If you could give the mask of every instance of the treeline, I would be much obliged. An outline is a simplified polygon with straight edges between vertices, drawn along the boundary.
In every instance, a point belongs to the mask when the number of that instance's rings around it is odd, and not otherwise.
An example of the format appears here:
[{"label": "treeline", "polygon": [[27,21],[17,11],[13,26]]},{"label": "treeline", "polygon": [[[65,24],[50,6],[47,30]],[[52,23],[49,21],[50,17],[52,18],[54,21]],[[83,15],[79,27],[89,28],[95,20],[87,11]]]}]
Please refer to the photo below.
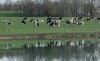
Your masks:
[{"label": "treeline", "polygon": [[60,16],[64,17],[62,16],[68,16],[66,17],[71,16],[76,16],[74,17],[81,16],[100,16],[100,0],[18,0],[15,2],[10,1],[12,0],[6,0],[5,3],[1,4],[0,5],[0,11],[11,11],[20,12],[20,16]]}]

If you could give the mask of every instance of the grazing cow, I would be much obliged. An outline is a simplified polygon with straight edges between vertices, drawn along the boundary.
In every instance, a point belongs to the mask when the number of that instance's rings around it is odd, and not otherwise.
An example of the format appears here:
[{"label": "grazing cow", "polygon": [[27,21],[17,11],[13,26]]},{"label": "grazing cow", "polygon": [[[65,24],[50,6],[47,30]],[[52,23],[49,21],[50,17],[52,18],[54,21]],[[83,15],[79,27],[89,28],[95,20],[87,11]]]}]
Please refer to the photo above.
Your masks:
[{"label": "grazing cow", "polygon": [[96,19],[100,21],[100,18],[98,18]]},{"label": "grazing cow", "polygon": [[4,24],[8,23],[10,21],[6,20],[2,20],[1,22]]},{"label": "grazing cow", "polygon": [[97,19],[99,22],[100,25],[100,18],[97,18]]},{"label": "grazing cow", "polygon": [[24,17],[23,20],[28,20],[28,18],[26,17]]},{"label": "grazing cow", "polygon": [[14,25],[14,23],[8,22],[8,25]]},{"label": "grazing cow", "polygon": [[66,25],[67,24],[71,25],[71,22],[70,21],[66,21]]},{"label": "grazing cow", "polygon": [[82,22],[80,22],[72,23],[76,26],[83,26],[84,24],[83,20]]},{"label": "grazing cow", "polygon": [[88,17],[84,20],[88,21],[92,21],[93,19],[93,17]]},{"label": "grazing cow", "polygon": [[60,26],[60,20],[56,20],[56,23],[59,28]]},{"label": "grazing cow", "polygon": [[55,23],[53,22],[51,22],[49,26],[51,27],[55,27]]},{"label": "grazing cow", "polygon": [[26,18],[25,16],[21,22],[26,25],[25,19],[26,20],[28,20],[27,16]]},{"label": "grazing cow", "polygon": [[57,18],[60,20],[63,20],[63,18],[61,17]]},{"label": "grazing cow", "polygon": [[84,17],[80,17],[79,16],[78,21],[83,18]]},{"label": "grazing cow", "polygon": [[32,19],[28,22],[32,22],[34,20]]},{"label": "grazing cow", "polygon": [[47,18],[47,23],[46,24],[53,22],[52,21],[52,19],[51,18]]},{"label": "grazing cow", "polygon": [[21,21],[22,23],[26,25],[26,22],[25,21]]}]

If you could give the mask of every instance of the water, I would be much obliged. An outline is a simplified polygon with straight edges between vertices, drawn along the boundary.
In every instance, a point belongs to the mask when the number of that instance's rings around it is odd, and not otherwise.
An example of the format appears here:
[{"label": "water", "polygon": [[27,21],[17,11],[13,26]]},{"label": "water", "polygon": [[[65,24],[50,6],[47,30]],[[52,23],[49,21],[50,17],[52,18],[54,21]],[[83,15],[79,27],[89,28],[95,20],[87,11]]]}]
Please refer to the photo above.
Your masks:
[{"label": "water", "polygon": [[37,47],[36,49],[36,47],[28,49],[19,50],[4,52],[0,52],[0,61],[100,61],[100,43],[97,43],[95,42],[91,44],[87,44],[75,46],[66,45],[58,47]]}]

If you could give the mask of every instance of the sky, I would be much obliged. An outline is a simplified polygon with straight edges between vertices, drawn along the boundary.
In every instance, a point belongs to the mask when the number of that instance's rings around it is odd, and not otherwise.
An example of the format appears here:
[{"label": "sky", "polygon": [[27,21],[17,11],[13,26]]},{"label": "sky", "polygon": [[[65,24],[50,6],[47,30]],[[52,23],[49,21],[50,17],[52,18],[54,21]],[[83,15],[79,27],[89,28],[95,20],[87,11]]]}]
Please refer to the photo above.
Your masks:
[{"label": "sky", "polygon": [[[0,0],[0,3],[3,3],[7,0]],[[13,2],[18,0],[11,0]]]}]

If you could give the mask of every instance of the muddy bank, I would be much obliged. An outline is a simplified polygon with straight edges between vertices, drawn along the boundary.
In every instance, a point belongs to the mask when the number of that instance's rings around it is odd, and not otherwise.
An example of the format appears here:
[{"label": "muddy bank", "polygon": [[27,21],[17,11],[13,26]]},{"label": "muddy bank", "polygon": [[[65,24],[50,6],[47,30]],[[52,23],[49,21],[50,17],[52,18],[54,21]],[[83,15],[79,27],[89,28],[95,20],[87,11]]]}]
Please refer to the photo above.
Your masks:
[{"label": "muddy bank", "polygon": [[16,40],[20,40],[24,39],[22,40],[27,39],[61,39],[74,38],[100,38],[100,32],[96,33],[97,32],[93,33],[55,33],[45,34],[41,34],[27,35],[14,35],[4,36],[0,36],[0,40],[12,40],[12,39]]}]

